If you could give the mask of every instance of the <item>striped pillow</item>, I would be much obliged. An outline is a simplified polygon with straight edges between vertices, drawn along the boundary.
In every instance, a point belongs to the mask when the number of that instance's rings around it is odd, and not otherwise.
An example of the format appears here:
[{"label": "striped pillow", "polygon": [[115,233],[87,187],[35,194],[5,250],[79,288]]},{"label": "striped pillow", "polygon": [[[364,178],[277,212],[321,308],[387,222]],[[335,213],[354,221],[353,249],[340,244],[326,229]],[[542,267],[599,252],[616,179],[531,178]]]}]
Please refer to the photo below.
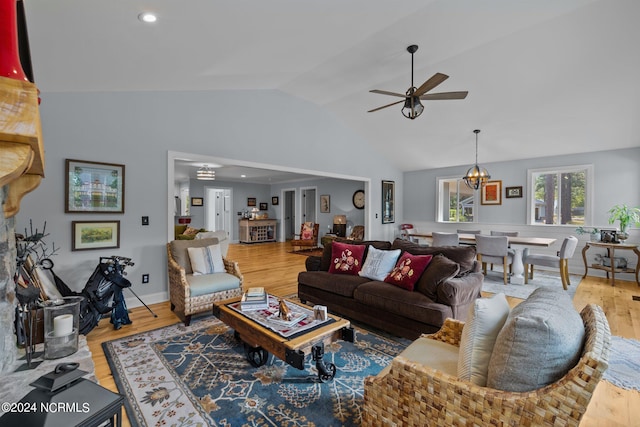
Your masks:
[{"label": "striped pillow", "polygon": [[224,266],[223,259],[221,254],[220,245],[216,244],[205,247],[195,248],[191,247],[187,248],[191,266],[193,271],[193,275],[200,275],[224,272],[226,271]]}]

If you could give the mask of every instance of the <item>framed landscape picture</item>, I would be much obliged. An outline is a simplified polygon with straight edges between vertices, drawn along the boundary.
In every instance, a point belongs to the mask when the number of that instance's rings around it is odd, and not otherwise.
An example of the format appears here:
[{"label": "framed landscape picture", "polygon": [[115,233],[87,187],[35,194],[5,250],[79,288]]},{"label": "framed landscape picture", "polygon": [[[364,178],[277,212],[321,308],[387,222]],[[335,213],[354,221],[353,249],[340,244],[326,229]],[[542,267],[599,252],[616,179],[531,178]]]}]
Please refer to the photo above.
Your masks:
[{"label": "framed landscape picture", "polygon": [[72,221],[72,251],[119,248],[120,246],[120,221]]},{"label": "framed landscape picture", "polygon": [[384,180],[382,183],[382,222],[383,224],[395,222],[395,210],[394,206],[395,200],[395,181],[388,181]]},{"label": "framed landscape picture", "polygon": [[65,213],[124,213],[124,199],[125,165],[66,159],[65,188]]},{"label": "framed landscape picture", "polygon": [[252,207],[256,207],[257,205],[257,201],[255,197],[251,197],[247,198],[247,206]]},{"label": "framed landscape picture", "polygon": [[481,205],[501,205],[502,201],[502,180],[495,180],[493,181],[489,181],[482,187],[481,196]]}]

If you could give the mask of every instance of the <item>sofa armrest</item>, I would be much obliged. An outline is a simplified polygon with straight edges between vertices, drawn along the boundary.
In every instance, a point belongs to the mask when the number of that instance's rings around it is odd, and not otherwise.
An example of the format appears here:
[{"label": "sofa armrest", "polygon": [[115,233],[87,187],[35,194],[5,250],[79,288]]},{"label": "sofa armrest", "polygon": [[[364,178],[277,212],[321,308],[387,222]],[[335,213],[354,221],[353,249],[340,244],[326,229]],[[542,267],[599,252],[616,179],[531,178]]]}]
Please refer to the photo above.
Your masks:
[{"label": "sofa armrest", "polygon": [[238,262],[224,258],[223,259],[223,260],[227,273],[231,274],[239,278],[240,282],[240,286],[242,286],[243,280],[243,276],[240,271],[239,267]]},{"label": "sofa armrest", "polygon": [[451,306],[461,306],[472,302],[476,299],[481,296],[481,290],[484,277],[481,272],[473,272],[464,276],[451,278],[439,285],[437,289],[437,302]]},{"label": "sofa armrest", "polygon": [[308,256],[305,262],[306,271],[320,271],[321,267],[322,259],[322,257],[318,256]]}]

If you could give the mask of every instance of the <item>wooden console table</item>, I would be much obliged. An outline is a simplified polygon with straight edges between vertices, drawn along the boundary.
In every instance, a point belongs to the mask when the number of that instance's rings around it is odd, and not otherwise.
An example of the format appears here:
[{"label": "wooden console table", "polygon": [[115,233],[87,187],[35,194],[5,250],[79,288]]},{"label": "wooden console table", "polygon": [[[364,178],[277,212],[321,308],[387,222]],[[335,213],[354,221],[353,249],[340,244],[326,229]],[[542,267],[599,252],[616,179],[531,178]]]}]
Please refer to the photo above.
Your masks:
[{"label": "wooden console table", "polygon": [[276,236],[277,220],[273,219],[257,219],[253,220],[245,219],[239,219],[239,239],[240,243],[276,242]]},{"label": "wooden console table", "polygon": [[[595,269],[606,271],[607,277],[608,279],[611,272],[611,285],[615,287],[615,273],[635,273],[635,277],[636,283],[640,286],[638,278],[640,259],[640,250],[638,250],[639,244],[617,243],[591,242],[592,241],[586,243],[582,251],[583,260],[585,269],[584,279],[587,275],[589,267]],[[616,249],[627,250],[632,250],[638,258],[635,268],[614,268],[615,261],[614,256]],[[586,253],[591,246],[607,249],[607,256],[609,257],[611,265],[607,266],[593,263],[590,267],[587,262]]]}]

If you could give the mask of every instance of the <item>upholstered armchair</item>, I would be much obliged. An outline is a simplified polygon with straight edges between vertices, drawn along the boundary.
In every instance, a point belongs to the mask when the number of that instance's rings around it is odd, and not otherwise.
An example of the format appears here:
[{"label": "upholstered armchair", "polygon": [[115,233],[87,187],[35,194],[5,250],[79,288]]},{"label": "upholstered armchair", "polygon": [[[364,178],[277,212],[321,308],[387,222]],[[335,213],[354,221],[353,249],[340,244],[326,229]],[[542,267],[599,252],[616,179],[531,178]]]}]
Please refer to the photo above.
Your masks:
[{"label": "upholstered armchair", "polygon": [[500,425],[509,426],[578,426],[596,387],[607,367],[611,335],[607,320],[602,309],[596,305],[587,305],[580,314],[585,328],[585,340],[578,363],[558,380],[542,388],[526,392],[510,392],[479,386],[469,381],[457,379],[456,371],[456,360],[451,361],[457,354],[464,323],[448,318],[439,332],[417,339],[436,344],[431,348],[419,351],[418,356],[425,356],[425,352],[439,353],[444,360],[439,363],[434,362],[429,365],[410,360],[410,356],[397,356],[388,368],[378,375],[366,378],[364,388],[363,425],[372,426],[421,426],[439,427]]},{"label": "upholstered armchair", "polygon": [[187,327],[193,314],[212,311],[213,302],[241,296],[243,277],[239,270],[238,263],[222,257],[222,253],[218,251],[221,262],[219,267],[214,263],[214,271],[194,272],[188,248],[205,248],[218,245],[218,238],[205,238],[190,240],[175,240],[167,244],[169,289],[171,308],[184,322]]},{"label": "upholstered armchair", "polygon": [[364,233],[365,229],[363,225],[357,225],[355,226],[354,226],[350,235],[347,239],[354,240],[364,240]]},{"label": "upholstered armchair", "polygon": [[298,238],[291,241],[292,246],[294,251],[297,250],[303,250],[314,249],[319,247],[318,243],[319,225],[318,223],[305,222],[301,226],[301,231],[299,235],[297,235]]}]

